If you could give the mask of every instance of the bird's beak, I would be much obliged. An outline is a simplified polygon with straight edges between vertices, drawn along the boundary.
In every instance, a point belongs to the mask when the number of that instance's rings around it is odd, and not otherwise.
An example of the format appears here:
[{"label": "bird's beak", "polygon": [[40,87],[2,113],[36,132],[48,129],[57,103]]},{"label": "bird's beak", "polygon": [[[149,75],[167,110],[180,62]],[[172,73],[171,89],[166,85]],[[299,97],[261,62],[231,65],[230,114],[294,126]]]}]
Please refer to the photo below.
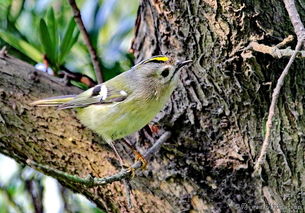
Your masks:
[{"label": "bird's beak", "polygon": [[182,68],[182,67],[191,63],[193,61],[192,60],[188,60],[184,61],[180,62],[181,61],[177,62],[176,66],[176,70],[178,70]]}]

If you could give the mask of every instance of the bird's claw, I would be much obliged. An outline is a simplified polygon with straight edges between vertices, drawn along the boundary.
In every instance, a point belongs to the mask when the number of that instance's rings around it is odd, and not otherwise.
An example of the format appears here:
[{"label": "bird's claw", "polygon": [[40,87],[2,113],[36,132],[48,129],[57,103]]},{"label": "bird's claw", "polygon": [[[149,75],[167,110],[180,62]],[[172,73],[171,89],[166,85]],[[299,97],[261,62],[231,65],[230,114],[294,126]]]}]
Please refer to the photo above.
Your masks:
[{"label": "bird's claw", "polygon": [[147,165],[148,163],[146,159],[145,159],[143,155],[142,155],[138,152],[134,150],[135,160],[137,161],[139,160],[142,164],[141,168],[142,170],[146,170],[147,169]]},{"label": "bird's claw", "polygon": [[130,167],[126,170],[130,173],[130,177],[133,178],[135,177],[135,168],[131,167]]}]

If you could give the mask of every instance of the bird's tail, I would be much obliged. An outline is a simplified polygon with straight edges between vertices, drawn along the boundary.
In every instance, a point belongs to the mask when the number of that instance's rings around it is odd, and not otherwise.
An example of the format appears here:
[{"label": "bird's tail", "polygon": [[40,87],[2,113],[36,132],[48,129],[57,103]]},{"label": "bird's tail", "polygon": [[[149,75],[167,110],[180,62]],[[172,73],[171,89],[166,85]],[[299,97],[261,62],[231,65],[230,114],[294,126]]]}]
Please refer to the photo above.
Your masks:
[{"label": "bird's tail", "polygon": [[76,95],[68,95],[64,96],[61,96],[51,97],[35,101],[31,103],[30,104],[34,106],[59,106],[74,99]]}]

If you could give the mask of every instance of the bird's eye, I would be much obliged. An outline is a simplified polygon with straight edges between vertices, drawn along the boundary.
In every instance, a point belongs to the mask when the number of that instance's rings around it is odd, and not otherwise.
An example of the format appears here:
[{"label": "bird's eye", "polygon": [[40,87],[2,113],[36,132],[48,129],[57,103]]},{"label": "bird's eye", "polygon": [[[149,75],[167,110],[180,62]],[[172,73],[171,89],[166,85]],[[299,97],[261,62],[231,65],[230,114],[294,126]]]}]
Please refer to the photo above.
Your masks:
[{"label": "bird's eye", "polygon": [[164,69],[161,73],[161,74],[165,79],[169,74],[169,69],[167,68],[168,69]]}]

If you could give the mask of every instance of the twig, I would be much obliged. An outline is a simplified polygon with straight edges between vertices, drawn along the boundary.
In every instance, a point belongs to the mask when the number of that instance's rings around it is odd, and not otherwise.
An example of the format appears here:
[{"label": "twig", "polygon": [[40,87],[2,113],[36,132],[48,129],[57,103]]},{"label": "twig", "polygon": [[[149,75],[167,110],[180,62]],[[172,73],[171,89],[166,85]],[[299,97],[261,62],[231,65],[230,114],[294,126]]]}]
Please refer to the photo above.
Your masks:
[{"label": "twig", "polygon": [[294,37],[291,35],[290,35],[284,39],[282,40],[284,41],[282,41],[275,46],[278,48],[279,48],[283,47],[294,40]]},{"label": "twig", "polygon": [[0,58],[5,59],[3,58],[7,57],[7,53],[6,46],[3,46],[0,51]]},{"label": "twig", "polygon": [[298,12],[296,8],[294,0],[283,0],[286,9],[288,13],[292,24],[294,28],[294,30],[297,36],[299,42],[300,40],[301,42],[301,37],[302,39],[305,35],[305,29],[303,24],[301,20]]},{"label": "twig", "polygon": [[73,213],[72,209],[74,209],[73,207],[73,203],[69,202],[69,198],[71,197],[70,195],[70,191],[65,187],[60,184],[58,184],[59,189],[61,197],[62,201],[63,199],[63,203],[64,207],[63,208],[65,213]]},{"label": "twig", "polygon": [[[26,161],[29,166],[34,167],[45,172],[45,173],[60,179],[67,180],[72,182],[81,184],[85,185],[89,187],[98,186],[109,184],[116,181],[119,181],[130,176],[131,174],[131,170],[129,169],[122,170],[114,175],[102,178],[96,178],[89,176],[85,178],[77,177],[79,176],[69,174],[47,166],[39,164],[29,159]],[[150,159],[152,155],[158,151],[162,144],[170,138],[171,134],[170,132],[165,132],[154,144],[144,155],[145,159],[148,160]],[[141,167],[141,162],[137,161],[131,167],[131,169],[137,169]]]},{"label": "twig", "polygon": [[30,195],[32,202],[33,208],[34,206],[35,213],[43,213],[43,202],[42,204],[43,199],[43,195],[44,187],[41,183],[40,180],[34,179],[25,179],[21,178],[21,180],[23,180],[25,184],[25,188],[26,190]]},{"label": "twig", "polygon": [[75,0],[68,0],[72,8],[74,15],[75,20],[78,25],[78,26],[83,37],[85,43],[88,48],[90,55],[94,68],[96,75],[98,83],[102,83],[103,81],[102,71],[101,69],[100,62],[95,49],[94,48],[92,44],[88,33],[85,27],[81,18],[81,14],[79,8],[78,8],[76,3]]},{"label": "twig", "polygon": [[131,187],[129,181],[126,179],[124,179],[122,180],[124,185],[125,191],[126,202],[129,209],[132,208],[131,193]]},{"label": "twig", "polygon": [[[250,48],[256,51],[261,53],[268,54],[276,58],[289,57],[291,57],[295,52],[296,51],[289,48],[284,49],[280,49],[276,46],[272,46],[272,47],[262,44],[260,44],[255,41],[254,41],[249,44]],[[305,51],[299,51],[298,54],[299,57],[305,58]]]},{"label": "twig", "polygon": [[[245,50],[247,50],[251,49],[257,52],[268,54],[276,58],[289,57],[290,57],[294,54],[295,50],[293,50],[290,48],[282,49],[278,49],[281,47],[285,46],[285,45],[293,40],[293,36],[290,35],[281,42],[278,44],[274,46],[270,46],[263,44],[259,44],[258,42],[254,41],[251,42]],[[305,58],[305,51],[299,51],[297,55],[297,57],[300,57]]]},{"label": "twig", "polygon": [[260,153],[259,158],[258,158],[254,167],[254,171],[252,175],[255,176],[259,176],[261,172],[261,167],[264,162],[267,151],[270,141],[270,134],[272,127],[272,120],[275,113],[275,108],[277,103],[281,88],[284,84],[284,80],[294,60],[304,41],[305,37],[301,37],[301,38],[298,42],[294,52],[285,68],[280,76],[278,80],[275,88],[272,95],[272,99],[271,104],[269,110],[268,118],[266,124],[266,132],[262,147]]}]

